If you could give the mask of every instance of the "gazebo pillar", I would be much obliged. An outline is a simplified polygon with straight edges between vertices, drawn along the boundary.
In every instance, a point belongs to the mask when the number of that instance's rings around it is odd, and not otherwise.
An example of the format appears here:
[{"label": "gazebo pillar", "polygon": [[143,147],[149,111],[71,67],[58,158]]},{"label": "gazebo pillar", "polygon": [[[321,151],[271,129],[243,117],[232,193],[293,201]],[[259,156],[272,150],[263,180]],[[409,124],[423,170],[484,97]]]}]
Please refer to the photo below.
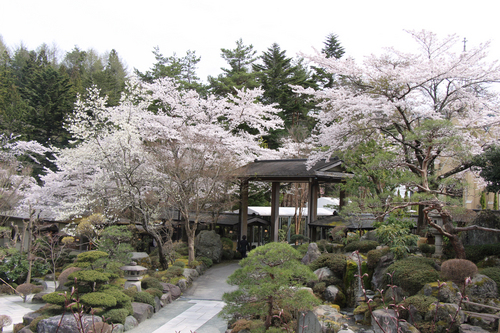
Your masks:
[{"label": "gazebo pillar", "polygon": [[272,241],[277,242],[279,241],[279,214],[280,200],[279,202],[280,196],[280,182],[272,182],[272,186],[271,209],[271,237]]},{"label": "gazebo pillar", "polygon": [[306,237],[309,237],[311,242],[316,240],[317,236],[316,233],[316,229],[313,229],[309,226],[311,222],[317,220],[317,204],[318,200],[319,184],[317,180],[313,179],[309,182],[308,209],[307,225],[305,229]]},{"label": "gazebo pillar", "polygon": [[248,199],[249,183],[247,179],[241,180],[240,189],[240,209],[239,216],[240,222],[239,239],[241,239],[243,235],[247,236],[248,222]]}]

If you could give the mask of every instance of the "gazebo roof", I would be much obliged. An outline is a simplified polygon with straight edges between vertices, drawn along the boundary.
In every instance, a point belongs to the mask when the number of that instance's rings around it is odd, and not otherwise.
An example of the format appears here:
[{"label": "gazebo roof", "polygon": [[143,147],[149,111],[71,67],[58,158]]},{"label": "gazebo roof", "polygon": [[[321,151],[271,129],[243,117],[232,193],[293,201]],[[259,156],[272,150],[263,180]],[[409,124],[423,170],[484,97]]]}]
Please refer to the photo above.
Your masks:
[{"label": "gazebo roof", "polygon": [[342,165],[342,160],[335,158],[328,161],[324,160],[319,161],[308,169],[306,163],[308,159],[293,159],[271,160],[257,160],[237,170],[237,174],[239,178],[244,178],[250,180],[256,180],[272,182],[273,181],[281,181],[306,182],[312,179],[329,182],[340,182],[341,180],[350,176]]}]

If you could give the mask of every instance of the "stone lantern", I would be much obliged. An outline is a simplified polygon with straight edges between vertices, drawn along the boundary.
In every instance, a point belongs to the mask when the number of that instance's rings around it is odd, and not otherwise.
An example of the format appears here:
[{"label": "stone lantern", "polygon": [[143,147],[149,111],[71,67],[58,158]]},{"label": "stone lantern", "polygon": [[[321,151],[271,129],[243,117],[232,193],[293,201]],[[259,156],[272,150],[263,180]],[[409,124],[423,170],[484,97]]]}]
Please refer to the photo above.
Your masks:
[{"label": "stone lantern", "polygon": [[129,265],[120,267],[120,269],[124,271],[125,272],[125,276],[124,277],[126,280],[124,287],[124,289],[127,289],[132,286],[136,286],[137,287],[137,291],[142,291],[141,287],[141,283],[140,281],[147,270],[148,269],[144,267],[137,264],[136,262],[132,261]]}]

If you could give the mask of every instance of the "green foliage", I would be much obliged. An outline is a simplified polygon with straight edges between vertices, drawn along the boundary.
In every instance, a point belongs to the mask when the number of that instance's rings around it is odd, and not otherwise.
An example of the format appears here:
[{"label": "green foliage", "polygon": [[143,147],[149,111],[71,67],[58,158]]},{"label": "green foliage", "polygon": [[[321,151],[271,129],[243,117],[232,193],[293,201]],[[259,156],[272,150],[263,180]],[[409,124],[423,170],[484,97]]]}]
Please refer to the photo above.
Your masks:
[{"label": "green foliage", "polygon": [[180,260],[176,260],[172,265],[172,266],[181,267],[179,268],[183,268],[187,265],[186,264],[185,262]]},{"label": "green foliage", "polygon": [[205,257],[197,257],[196,260],[198,260],[200,262],[204,263],[207,268],[211,267],[213,264],[213,263],[212,259]]},{"label": "green foliage", "polygon": [[[270,321],[273,315],[272,310],[278,308],[291,313],[308,310],[318,303],[317,299],[305,290],[296,289],[316,277],[308,267],[300,263],[301,255],[289,245],[284,243],[274,242],[256,248],[249,253],[248,257],[240,261],[241,268],[237,269],[228,279],[229,284],[238,286],[238,290],[222,295],[226,305],[223,310],[223,314],[227,317],[237,313],[243,316],[266,318]],[[247,301],[252,298],[252,302]]]},{"label": "green foliage", "polygon": [[486,275],[487,276],[496,282],[497,286],[498,293],[500,294],[500,267],[488,267],[480,270],[480,274]]},{"label": "green foliage", "polygon": [[160,289],[154,288],[149,288],[145,290],[144,291],[150,294],[154,297],[157,296],[155,297],[161,298],[163,294],[164,293]]},{"label": "green foliage", "polygon": [[333,245],[325,239],[319,240],[321,241],[316,242],[320,251],[323,253],[325,252],[332,253],[333,251]]},{"label": "green foliage", "polygon": [[344,250],[346,251],[344,252],[353,252],[357,250],[362,253],[366,253],[371,250],[375,249],[379,244],[377,241],[363,240],[359,240],[361,241],[355,241],[351,242],[345,246]]},{"label": "green foliage", "polygon": [[134,249],[129,243],[132,238],[132,232],[126,228],[128,226],[122,226],[112,225],[104,229],[100,236],[99,245],[99,250],[109,254],[109,259],[112,260],[118,261],[123,264],[127,264],[130,263],[131,256]]},{"label": "green foliage", "polygon": [[[93,291],[99,289],[100,285],[105,283],[109,281],[109,274],[101,272],[94,270],[83,270],[71,273],[68,277],[68,282],[65,283],[66,286],[71,287],[78,287],[78,292],[83,293]],[[76,286],[75,283],[75,278],[76,280]]]},{"label": "green foliage", "polygon": [[35,318],[28,326],[30,330],[34,332],[38,332],[38,328],[37,330],[38,324],[41,320],[49,318],[49,316],[43,315]]},{"label": "green foliage", "polygon": [[90,263],[92,268],[92,264],[99,260],[99,259],[108,257],[108,253],[101,251],[93,250],[95,251],[89,251],[78,254],[77,259],[77,263]]},{"label": "green foliage", "polygon": [[347,263],[347,259],[345,255],[341,254],[334,254],[329,253],[327,254],[323,254],[314,261],[309,265],[312,271],[316,270],[323,267],[328,267],[332,272],[336,276],[341,279],[343,278]]},{"label": "green foliage", "polygon": [[154,297],[154,296],[147,292],[143,291],[139,292],[137,292],[134,296],[134,301],[137,302],[149,304],[154,307],[155,306]]},{"label": "green foliage", "polygon": [[[10,284],[14,283],[21,284],[25,282],[27,277],[29,266],[29,262],[26,254],[21,254],[18,250],[13,249],[8,252],[8,256],[3,259],[0,263],[0,278],[1,278]],[[39,260],[34,260],[32,266],[32,276],[37,277],[44,276],[49,269],[49,265],[44,263]]]},{"label": "green foliage", "polygon": [[486,257],[494,255],[500,256],[500,243],[495,244],[472,245],[465,246],[466,257],[473,262],[477,263],[482,260]]},{"label": "green foliage", "polygon": [[[163,285],[162,287],[161,281],[156,278],[152,277],[146,277],[141,280],[141,288],[144,289],[155,288],[161,290],[163,290]],[[180,269],[182,275],[182,268],[176,266],[172,266],[168,268],[174,270],[176,269]]]},{"label": "green foliage", "polygon": [[435,251],[435,246],[427,244],[428,243],[423,243],[418,246],[421,252],[425,254],[433,254]]},{"label": "green foliage", "polygon": [[480,198],[480,204],[482,210],[483,208],[483,210],[487,208],[486,192],[482,192]]},{"label": "green foliage", "polygon": [[115,297],[108,293],[98,292],[94,292],[85,294],[80,297],[80,302],[84,305],[93,308],[100,307],[105,308],[109,308],[113,307],[117,305],[117,301]]},{"label": "green foliage", "polygon": [[231,260],[234,258],[235,252],[233,249],[234,245],[233,241],[230,238],[222,237],[221,240],[223,248],[222,249],[222,259],[225,260]]},{"label": "green foliage", "polygon": [[401,304],[404,308],[401,308],[401,317],[406,320],[410,319],[408,309],[410,305],[414,307],[419,314],[425,315],[429,310],[430,306],[438,301],[435,297],[429,296],[419,295],[415,295],[405,299]]},{"label": "green foliage", "polygon": [[52,304],[60,305],[61,306],[65,305],[66,299],[67,297],[69,300],[69,296],[65,296],[65,293],[63,292],[53,292],[42,296],[42,300],[45,302]]},{"label": "green foliage", "polygon": [[117,306],[120,307],[124,307],[129,303],[130,303],[132,298],[128,296],[121,290],[117,288],[109,288],[101,291],[103,292],[114,297],[116,301]]},{"label": "green foliage", "polygon": [[318,282],[320,283],[316,283],[313,288],[313,291],[315,294],[322,295],[326,288],[327,287],[325,282]]},{"label": "green foliage", "polygon": [[183,273],[184,269],[180,267],[176,266],[171,266],[167,269],[167,273],[172,276],[181,276]]},{"label": "green foliage", "polygon": [[436,282],[439,278],[439,272],[434,268],[435,262],[431,259],[420,257],[412,256],[399,260],[398,260],[387,268],[386,273],[393,274],[391,282],[391,278],[388,274],[385,279],[386,284],[393,284],[400,287],[411,295],[415,295],[427,283]]},{"label": "green foliage", "polygon": [[382,256],[386,255],[389,251],[389,247],[384,247],[380,249],[376,249],[368,251],[367,256],[367,264],[370,269],[374,269],[380,260]]},{"label": "green foliage", "polygon": [[411,229],[414,225],[413,222],[407,219],[401,218],[392,215],[384,221],[373,225],[376,227],[376,234],[380,242],[389,246],[391,252],[393,252],[396,258],[405,258],[410,251],[410,246],[417,246],[418,236],[411,233]]},{"label": "green foliage", "polygon": [[104,313],[103,316],[106,320],[107,322],[114,323],[124,324],[125,322],[126,317],[129,315],[129,311],[126,309],[119,308],[117,309],[112,309]]}]

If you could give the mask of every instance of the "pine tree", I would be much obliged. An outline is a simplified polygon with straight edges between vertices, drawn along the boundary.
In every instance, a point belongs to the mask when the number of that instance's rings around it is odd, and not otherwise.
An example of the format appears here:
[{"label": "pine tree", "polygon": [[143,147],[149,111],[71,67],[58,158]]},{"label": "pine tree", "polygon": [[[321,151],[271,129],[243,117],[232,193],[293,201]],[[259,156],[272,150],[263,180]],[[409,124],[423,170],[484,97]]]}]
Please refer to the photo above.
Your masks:
[{"label": "pine tree", "polygon": [[[331,34],[326,37],[322,51],[326,58],[332,58],[339,59],[343,56],[345,52],[343,48],[338,40],[338,36],[334,34]],[[314,80],[317,81],[318,85],[323,88],[332,88],[336,82],[334,74],[327,72],[323,67],[311,66],[315,73],[313,75]]]},{"label": "pine tree", "polygon": [[314,87],[315,84],[310,75],[301,58],[295,60],[286,56],[286,51],[280,49],[279,45],[275,43],[260,57],[262,63],[253,65],[254,72],[257,72],[257,78],[265,92],[262,102],[266,104],[278,104],[279,108],[283,110],[280,114],[285,123],[286,130],[274,131],[271,136],[267,138],[268,142],[270,148],[278,148],[280,136],[285,136],[288,129],[297,126],[304,126],[310,128],[313,126],[311,120],[307,115],[313,106],[303,98],[293,92],[293,88],[290,86]]},{"label": "pine tree", "polygon": [[210,89],[215,94],[223,96],[229,94],[233,94],[236,92],[234,88],[240,89],[245,88],[251,89],[260,86],[256,79],[256,73],[252,71],[252,65],[258,59],[255,56],[256,52],[253,48],[253,45],[245,46],[240,38],[236,43],[236,48],[231,50],[222,48],[221,50],[223,59],[229,64],[230,68],[221,68],[224,74],[220,74],[217,78],[209,77]]}]

